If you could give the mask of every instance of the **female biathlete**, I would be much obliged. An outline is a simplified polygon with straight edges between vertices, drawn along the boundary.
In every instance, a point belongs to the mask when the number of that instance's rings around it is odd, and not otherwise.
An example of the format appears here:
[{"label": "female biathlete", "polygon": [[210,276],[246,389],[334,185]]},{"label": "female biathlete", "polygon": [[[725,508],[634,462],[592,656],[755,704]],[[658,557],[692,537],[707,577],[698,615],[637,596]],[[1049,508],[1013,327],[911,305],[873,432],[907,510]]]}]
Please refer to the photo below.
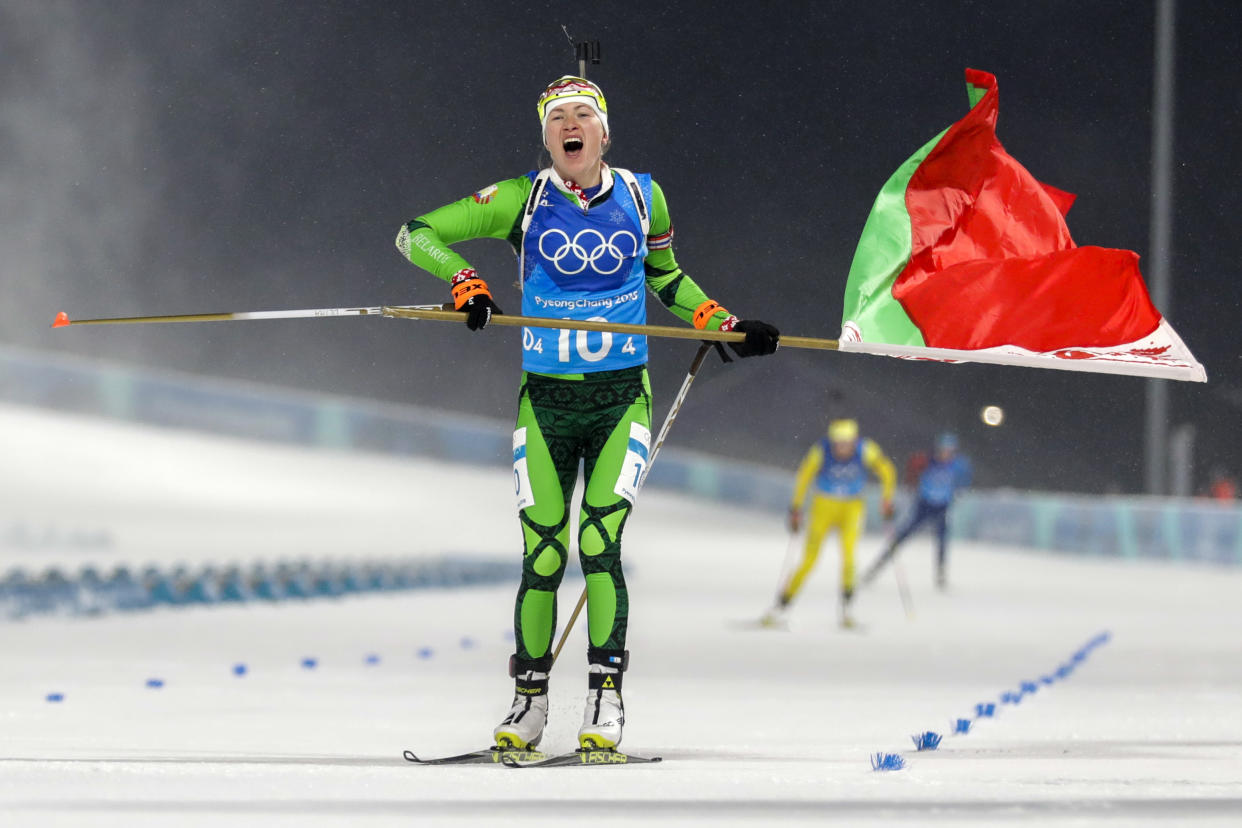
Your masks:
[{"label": "female biathlete", "polygon": [[825,537],[834,529],[839,531],[841,540],[841,625],[847,628],[855,626],[850,607],[854,592],[854,558],[855,546],[864,524],[865,512],[863,490],[869,472],[879,480],[882,488],[881,507],[885,521],[892,519],[896,479],[895,467],[875,442],[860,436],[858,423],[850,418],[830,421],[827,435],[816,442],[806,454],[797,472],[794,493],[789,512],[789,528],[796,535],[801,528],[804,507],[810,491],[810,518],[802,560],[783,585],[774,606],[761,620],[762,626],[785,626],[785,612],[813,569]]},{"label": "female biathlete", "polygon": [[[621,561],[621,535],[634,502],[650,449],[651,402],[645,337],[532,327],[523,328],[523,371],[513,443],[514,473],[525,555],[514,615],[516,650],[509,667],[516,684],[512,707],[493,733],[499,748],[526,748],[538,745],[546,725],[551,648],[556,622],[556,592],[566,569],[571,499],[580,458],[584,463],[585,489],[579,520],[579,555],[588,593],[588,698],[578,742],[584,747],[612,748],[621,742],[624,721],[621,686],[629,655],[625,647],[628,601]],[[396,245],[411,262],[449,282],[454,302],[471,330],[481,330],[499,310],[485,281],[448,245],[482,236],[508,240],[519,257],[523,315],[640,324],[646,322],[645,291],[647,287],[676,315],[700,329],[743,331],[746,341],[730,345],[741,356],[771,354],[778,348],[779,331],[758,320],[740,320],[711,299],[678,267],[672,248],[673,230],[664,195],[650,176],[610,167],[601,160],[611,138],[606,100],[599,87],[586,79],[566,75],[547,87],[537,101],[550,167],[490,186],[411,221],[401,228]]]}]

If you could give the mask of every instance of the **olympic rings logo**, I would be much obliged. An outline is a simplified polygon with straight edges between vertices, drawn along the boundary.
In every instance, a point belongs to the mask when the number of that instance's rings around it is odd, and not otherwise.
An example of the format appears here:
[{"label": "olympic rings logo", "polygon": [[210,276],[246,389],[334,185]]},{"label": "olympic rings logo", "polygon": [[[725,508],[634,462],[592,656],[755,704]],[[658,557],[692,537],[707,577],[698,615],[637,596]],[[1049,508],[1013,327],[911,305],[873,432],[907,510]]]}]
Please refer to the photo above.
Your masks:
[{"label": "olympic rings logo", "polygon": [[[602,232],[592,228],[581,229],[571,240],[567,232],[558,228],[553,228],[545,231],[539,238],[538,247],[540,254],[554,265],[559,272],[565,275],[577,275],[590,266],[600,275],[611,275],[619,270],[626,259],[637,255],[639,245],[633,233],[621,229],[606,238]],[[561,237],[560,245],[550,254],[545,248],[545,240],[555,234]],[[628,238],[632,251],[626,255],[618,243],[619,237]],[[582,241],[591,235],[597,239],[595,246],[589,250]],[[566,269],[576,264],[577,268]]]}]

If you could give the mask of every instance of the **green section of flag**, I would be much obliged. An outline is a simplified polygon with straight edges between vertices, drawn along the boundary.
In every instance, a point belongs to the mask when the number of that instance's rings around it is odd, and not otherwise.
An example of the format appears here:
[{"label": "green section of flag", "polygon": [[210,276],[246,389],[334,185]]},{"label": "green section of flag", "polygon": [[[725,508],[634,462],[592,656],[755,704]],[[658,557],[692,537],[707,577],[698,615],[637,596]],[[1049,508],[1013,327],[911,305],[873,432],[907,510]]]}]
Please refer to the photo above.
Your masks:
[{"label": "green section of flag", "polygon": [[946,129],[929,141],[897,169],[881,189],[862,232],[848,276],[844,302],[843,323],[853,321],[858,325],[864,341],[917,346],[925,345],[922,335],[891,292],[894,282],[910,260],[912,240],[911,223],[905,200],[906,191],[913,174],[948,130]]},{"label": "green section of flag", "polygon": [[977,86],[968,82],[967,89],[970,106],[973,109],[985,95],[988,90],[986,87]]}]

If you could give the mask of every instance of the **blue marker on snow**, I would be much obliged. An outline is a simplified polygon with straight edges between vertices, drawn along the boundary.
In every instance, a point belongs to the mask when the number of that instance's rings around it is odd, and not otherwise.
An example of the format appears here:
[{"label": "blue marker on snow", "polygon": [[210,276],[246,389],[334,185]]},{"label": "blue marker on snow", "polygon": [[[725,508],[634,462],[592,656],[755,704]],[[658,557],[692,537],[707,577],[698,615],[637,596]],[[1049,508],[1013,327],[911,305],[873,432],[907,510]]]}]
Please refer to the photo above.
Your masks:
[{"label": "blue marker on snow", "polygon": [[898,754],[878,752],[871,756],[871,764],[873,771],[891,771],[900,770],[905,767],[905,760]]}]

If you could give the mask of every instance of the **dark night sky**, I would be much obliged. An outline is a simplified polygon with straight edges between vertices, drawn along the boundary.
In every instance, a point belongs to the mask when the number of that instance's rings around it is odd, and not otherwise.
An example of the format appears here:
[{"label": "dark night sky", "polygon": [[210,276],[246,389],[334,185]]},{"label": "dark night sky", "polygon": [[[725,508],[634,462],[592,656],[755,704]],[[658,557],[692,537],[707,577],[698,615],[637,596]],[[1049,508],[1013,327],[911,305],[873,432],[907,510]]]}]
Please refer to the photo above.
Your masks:
[{"label": "dark night sky", "polygon": [[[669,195],[681,265],[713,296],[739,315],[767,319],[789,333],[836,337],[845,278],[859,233],[879,186],[916,148],[966,112],[963,68],[991,70],[1000,80],[1000,138],[1037,178],[1080,196],[1068,219],[1077,243],[1148,251],[1154,6],[1143,2],[1001,4],[962,2],[611,3],[75,2],[0,0],[0,341],[288,386],[382,398],[511,419],[521,359],[514,332],[392,320],[356,319],[48,330],[57,309],[79,317],[439,302],[448,297],[445,285],[402,261],[392,245],[398,224],[422,212],[534,167],[540,143],[534,100],[546,82],[577,69],[561,23],[576,37],[601,39],[604,63],[590,71],[608,96],[615,141],[611,163],[653,173]],[[1142,487],[1143,380],[1006,367],[909,363],[876,357],[785,351],[775,357],[706,370],[673,432],[672,444],[792,465],[831,416],[858,415],[867,432],[899,458],[945,427],[958,430],[985,486],[1136,491]],[[1238,261],[1242,21],[1236,2],[1195,2],[1179,9],[1173,299],[1163,310],[1209,371],[1207,385],[1172,383],[1173,422],[1196,426],[1199,483],[1216,464],[1242,474]],[[513,258],[503,242],[479,241],[461,247],[509,309],[518,310]],[[651,369],[661,418],[694,350],[689,343],[654,343]],[[986,430],[976,415],[989,402],[1006,407],[1007,426]],[[674,322],[653,300],[651,321]]]}]

